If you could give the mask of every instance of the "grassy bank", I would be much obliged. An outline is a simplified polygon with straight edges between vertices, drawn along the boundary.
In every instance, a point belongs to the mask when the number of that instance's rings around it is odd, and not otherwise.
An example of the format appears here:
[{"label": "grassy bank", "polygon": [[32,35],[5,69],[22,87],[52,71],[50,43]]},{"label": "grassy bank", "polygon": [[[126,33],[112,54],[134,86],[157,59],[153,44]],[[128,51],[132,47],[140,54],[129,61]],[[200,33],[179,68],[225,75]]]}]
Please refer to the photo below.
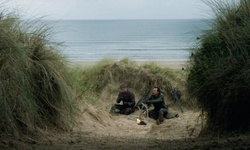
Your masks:
[{"label": "grassy bank", "polygon": [[191,57],[191,64],[190,73],[188,77],[188,88],[190,95],[196,98],[207,116],[207,129],[211,130],[217,133],[219,132],[243,131],[249,130],[250,124],[249,114],[250,100],[250,93],[249,95],[250,87],[250,45],[249,41],[250,37],[250,1],[246,0],[242,0],[240,1],[235,1],[235,3],[227,1],[213,1],[208,3],[215,12],[215,18],[211,24],[211,30],[205,32],[200,39],[200,43],[198,48],[194,50],[193,54]]},{"label": "grassy bank", "polygon": [[144,99],[150,96],[152,88],[155,86],[159,86],[169,102],[173,103],[175,100],[174,96],[176,95],[180,100],[182,105],[195,108],[196,106],[194,101],[187,100],[187,95],[185,87],[186,81],[186,76],[187,72],[183,70],[170,69],[166,68],[162,68],[154,63],[147,63],[143,65],[139,66],[125,58],[118,62],[111,60],[106,59],[99,62],[95,65],[90,67],[84,68],[80,66],[76,67],[77,66],[72,67],[70,71],[71,76],[71,80],[74,86],[73,88],[77,90],[76,94],[78,99],[81,100],[83,99],[90,103],[95,105],[104,106],[103,103],[114,102],[115,98],[114,95],[117,96],[118,90],[121,83],[127,83],[129,87],[132,91],[136,93],[136,100]]},{"label": "grassy bank", "polygon": [[58,51],[58,44],[54,43],[50,40],[50,35],[49,28],[37,21],[33,22],[23,22],[16,14],[5,14],[1,11],[0,24],[0,133],[9,133],[14,135],[34,133],[49,126],[52,126],[66,130],[69,129],[72,117],[73,107],[71,90],[68,85],[65,60]]}]

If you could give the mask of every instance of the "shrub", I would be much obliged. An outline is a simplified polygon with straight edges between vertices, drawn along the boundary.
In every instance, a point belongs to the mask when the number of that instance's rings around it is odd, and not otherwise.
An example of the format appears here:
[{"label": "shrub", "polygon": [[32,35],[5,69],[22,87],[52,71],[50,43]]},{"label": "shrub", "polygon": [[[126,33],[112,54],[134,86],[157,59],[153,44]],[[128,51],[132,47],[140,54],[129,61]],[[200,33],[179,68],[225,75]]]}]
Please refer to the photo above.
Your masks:
[{"label": "shrub", "polygon": [[38,128],[44,128],[51,125],[64,129],[69,129],[70,122],[73,109],[71,91],[68,85],[65,63],[64,59],[57,50],[57,44],[49,41],[49,28],[39,22],[40,21],[26,22],[21,21],[16,15],[10,14],[5,15],[1,12],[0,23],[0,133],[9,133],[17,135],[20,133],[27,133]]},{"label": "shrub", "polygon": [[209,4],[214,11],[216,17],[211,24],[211,30],[205,32],[201,38],[199,47],[195,49],[190,58],[191,60],[190,73],[188,76],[188,90],[191,96],[197,98],[200,106],[207,114],[207,129],[214,131],[239,131],[249,129],[250,121],[249,112],[248,110],[250,106],[250,50],[250,1],[246,0],[242,0],[238,3],[234,3],[218,1],[213,1]]}]

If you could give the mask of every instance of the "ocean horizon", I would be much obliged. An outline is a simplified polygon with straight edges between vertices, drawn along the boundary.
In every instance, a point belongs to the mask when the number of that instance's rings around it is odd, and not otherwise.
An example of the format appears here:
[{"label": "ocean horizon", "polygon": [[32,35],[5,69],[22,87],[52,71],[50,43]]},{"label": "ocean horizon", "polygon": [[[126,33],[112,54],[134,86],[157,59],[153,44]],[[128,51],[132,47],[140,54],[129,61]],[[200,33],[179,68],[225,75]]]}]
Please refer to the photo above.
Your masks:
[{"label": "ocean horizon", "polygon": [[55,27],[55,37],[56,42],[63,42],[63,46],[61,48],[62,54],[70,61],[99,61],[103,59],[108,59],[119,60],[127,58],[133,61],[188,61],[191,49],[198,45],[197,37],[201,36],[203,31],[209,28],[208,24],[204,20],[198,19],[170,19],[168,20],[64,20],[52,21]]}]

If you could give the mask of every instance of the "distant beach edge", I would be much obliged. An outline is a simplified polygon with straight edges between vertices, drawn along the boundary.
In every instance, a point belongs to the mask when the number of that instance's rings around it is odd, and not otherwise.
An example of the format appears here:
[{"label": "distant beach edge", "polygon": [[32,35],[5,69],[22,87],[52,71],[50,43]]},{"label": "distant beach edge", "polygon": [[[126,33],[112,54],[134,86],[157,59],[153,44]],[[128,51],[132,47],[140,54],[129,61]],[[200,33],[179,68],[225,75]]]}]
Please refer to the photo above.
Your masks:
[{"label": "distant beach edge", "polygon": [[[133,62],[139,66],[141,66],[145,64],[152,63],[154,63],[160,67],[165,68],[178,69],[182,69],[187,67],[188,65],[188,61],[130,61]],[[69,65],[72,67],[76,66],[89,67],[93,66],[99,62],[101,61],[69,61]]]}]

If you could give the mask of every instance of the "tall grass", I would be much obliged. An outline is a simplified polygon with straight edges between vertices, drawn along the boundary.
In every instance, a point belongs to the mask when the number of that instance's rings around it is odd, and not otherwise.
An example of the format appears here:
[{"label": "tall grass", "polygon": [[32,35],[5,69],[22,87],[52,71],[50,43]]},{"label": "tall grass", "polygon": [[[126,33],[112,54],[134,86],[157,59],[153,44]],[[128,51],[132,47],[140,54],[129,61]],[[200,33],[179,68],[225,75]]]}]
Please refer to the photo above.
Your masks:
[{"label": "tall grass", "polygon": [[126,58],[118,62],[111,60],[106,59],[101,61],[93,67],[87,68],[80,68],[76,67],[71,69],[72,79],[74,81],[74,89],[78,89],[77,93],[79,100],[84,99],[89,101],[87,102],[97,105],[100,101],[101,92],[108,88],[110,89],[109,93],[117,94],[119,85],[122,83],[127,83],[130,89],[137,94],[136,100],[150,96],[152,88],[155,86],[159,86],[162,90],[164,94],[171,103],[174,98],[173,91],[176,90],[182,104],[187,105],[185,87],[185,77],[181,78],[177,77],[175,72],[169,69],[161,68],[154,63],[148,63],[144,65],[139,66]]},{"label": "tall grass", "polygon": [[49,28],[39,22],[34,21],[32,22],[25,22],[15,15],[2,12],[0,19],[0,133],[10,133],[16,135],[22,133],[27,134],[35,131],[39,128],[44,128],[52,125],[62,129],[69,129],[70,121],[72,117],[73,107],[71,91],[68,85],[67,78],[67,74],[65,64],[65,60],[57,50],[58,46],[56,43],[49,41]]},{"label": "tall grass", "polygon": [[188,77],[188,89],[190,94],[197,99],[201,108],[207,113],[207,129],[214,131],[243,131],[249,129],[250,125],[249,109],[250,105],[250,24],[250,1],[246,0],[239,1],[211,1],[207,4],[215,11],[215,18],[211,24],[211,30],[204,33],[200,40],[200,44],[198,48],[194,50],[193,54],[191,57],[191,62],[190,73]]}]

